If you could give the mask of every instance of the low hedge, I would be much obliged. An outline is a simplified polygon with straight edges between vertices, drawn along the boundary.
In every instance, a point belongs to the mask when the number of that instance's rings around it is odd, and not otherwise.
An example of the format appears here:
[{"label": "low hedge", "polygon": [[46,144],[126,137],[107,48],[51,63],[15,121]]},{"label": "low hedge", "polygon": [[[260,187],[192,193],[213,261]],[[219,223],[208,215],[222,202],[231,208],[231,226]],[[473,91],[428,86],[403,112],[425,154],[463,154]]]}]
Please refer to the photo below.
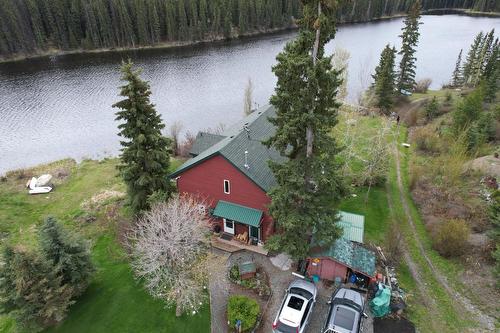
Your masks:
[{"label": "low hedge", "polygon": [[255,327],[260,311],[260,306],[255,300],[245,296],[241,295],[230,296],[228,303],[227,311],[228,319],[231,328],[235,327],[237,321],[240,320],[241,322],[241,331],[244,332],[248,331]]}]

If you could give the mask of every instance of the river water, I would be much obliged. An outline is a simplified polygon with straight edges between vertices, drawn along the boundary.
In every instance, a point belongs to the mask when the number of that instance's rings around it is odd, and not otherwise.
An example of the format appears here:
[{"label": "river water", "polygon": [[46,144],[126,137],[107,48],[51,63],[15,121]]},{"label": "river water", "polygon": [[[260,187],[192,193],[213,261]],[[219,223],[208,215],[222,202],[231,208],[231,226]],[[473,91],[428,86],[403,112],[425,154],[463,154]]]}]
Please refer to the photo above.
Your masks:
[{"label": "river water", "polygon": [[[196,132],[222,123],[228,125],[242,117],[244,89],[249,77],[254,83],[254,102],[259,105],[267,104],[277,82],[271,70],[277,55],[297,33],[293,31],[241,40],[174,49],[153,49],[137,51],[48,57],[10,63],[0,64],[0,174],[8,170],[24,167],[68,157],[77,159],[115,156],[119,151],[119,139],[112,104],[118,100],[119,66],[122,59],[130,58],[143,69],[143,78],[151,82],[152,99],[168,128],[175,120],[183,123],[183,131]],[[444,16],[422,16],[421,38],[417,54],[417,78],[432,78],[432,88],[437,88],[449,81],[459,49],[469,47],[476,33],[494,28],[500,31],[500,18],[490,18],[448,15]],[[399,47],[399,34],[404,21],[400,18],[379,22],[340,26],[335,39],[326,47],[329,54],[338,46],[350,51],[348,83],[349,101],[355,101],[360,92],[370,84],[370,76],[378,61],[381,50],[388,42]]]}]

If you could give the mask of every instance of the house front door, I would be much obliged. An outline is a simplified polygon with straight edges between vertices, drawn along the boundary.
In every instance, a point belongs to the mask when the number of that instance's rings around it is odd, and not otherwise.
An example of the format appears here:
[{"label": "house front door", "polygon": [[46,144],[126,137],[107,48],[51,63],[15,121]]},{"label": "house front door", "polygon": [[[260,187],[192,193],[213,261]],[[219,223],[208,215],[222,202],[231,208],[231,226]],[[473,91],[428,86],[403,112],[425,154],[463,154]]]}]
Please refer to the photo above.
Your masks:
[{"label": "house front door", "polygon": [[259,227],[249,226],[249,233],[250,237],[251,237],[257,240],[258,241],[260,239],[259,234]]},{"label": "house front door", "polygon": [[223,220],[224,224],[224,232],[227,233],[234,235],[235,233],[234,221],[230,220],[224,218]]}]

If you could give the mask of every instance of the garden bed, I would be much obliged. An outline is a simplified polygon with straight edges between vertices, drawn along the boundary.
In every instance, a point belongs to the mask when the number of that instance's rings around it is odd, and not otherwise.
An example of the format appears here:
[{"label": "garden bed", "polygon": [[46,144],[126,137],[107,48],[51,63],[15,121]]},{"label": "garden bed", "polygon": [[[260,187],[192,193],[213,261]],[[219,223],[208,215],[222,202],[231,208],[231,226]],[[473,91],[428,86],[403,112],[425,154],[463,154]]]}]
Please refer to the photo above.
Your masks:
[{"label": "garden bed", "polygon": [[271,289],[269,283],[269,278],[265,271],[261,267],[257,267],[254,276],[248,278],[244,278],[240,273],[239,266],[235,264],[231,268],[229,272],[229,279],[233,284],[249,291],[263,300],[268,300],[271,294]]}]

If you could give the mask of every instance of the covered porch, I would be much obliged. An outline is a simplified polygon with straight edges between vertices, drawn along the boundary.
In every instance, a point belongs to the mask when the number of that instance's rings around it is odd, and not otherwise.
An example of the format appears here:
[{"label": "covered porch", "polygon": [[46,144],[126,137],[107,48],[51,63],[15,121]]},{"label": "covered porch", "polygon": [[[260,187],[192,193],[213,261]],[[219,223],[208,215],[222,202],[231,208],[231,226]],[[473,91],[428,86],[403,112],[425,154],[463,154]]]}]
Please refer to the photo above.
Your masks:
[{"label": "covered porch", "polygon": [[[263,215],[263,211],[237,204],[221,200],[217,204],[212,213],[212,216],[218,219],[221,226],[221,233],[219,239],[219,243],[223,243],[227,245],[238,246],[252,251],[261,253],[266,252],[263,248],[261,229],[261,223]],[[259,251],[254,251],[254,249],[259,249]]]}]

